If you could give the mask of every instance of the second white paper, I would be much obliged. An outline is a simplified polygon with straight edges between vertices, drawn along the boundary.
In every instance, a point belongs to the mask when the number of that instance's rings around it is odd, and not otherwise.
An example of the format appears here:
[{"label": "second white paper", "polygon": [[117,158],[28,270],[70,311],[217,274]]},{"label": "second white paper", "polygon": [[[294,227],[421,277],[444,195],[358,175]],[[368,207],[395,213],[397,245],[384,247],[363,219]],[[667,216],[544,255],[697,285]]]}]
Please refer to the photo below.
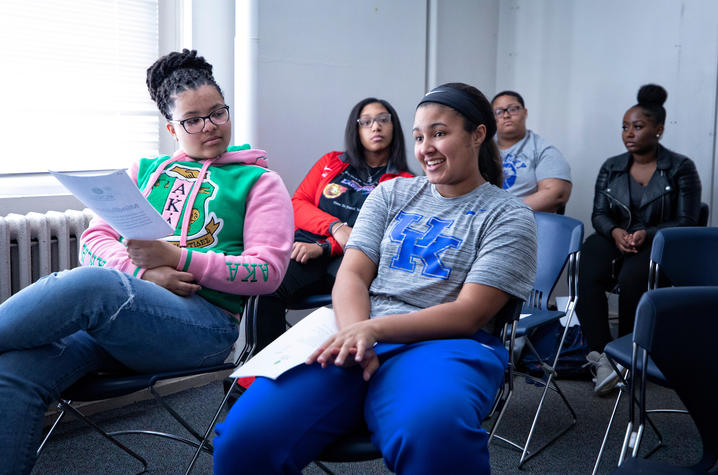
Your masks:
[{"label": "second white paper", "polygon": [[274,379],[286,371],[305,362],[309,355],[338,330],[333,310],[323,306],[302,319],[243,365],[232,373],[231,377],[263,376]]}]

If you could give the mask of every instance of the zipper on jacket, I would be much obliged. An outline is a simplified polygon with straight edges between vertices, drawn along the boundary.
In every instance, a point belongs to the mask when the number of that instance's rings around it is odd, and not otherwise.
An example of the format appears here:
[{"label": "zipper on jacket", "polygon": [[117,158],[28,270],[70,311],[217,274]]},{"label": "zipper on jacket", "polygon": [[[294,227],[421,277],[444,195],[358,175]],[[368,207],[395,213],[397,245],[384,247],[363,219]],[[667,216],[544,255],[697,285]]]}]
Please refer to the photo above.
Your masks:
[{"label": "zipper on jacket", "polygon": [[632,218],[630,210],[627,206],[611,195],[608,189],[604,192],[605,195],[623,208],[626,212],[628,216],[628,223],[626,227],[626,231],[627,230],[629,229],[631,224]]},{"label": "zipper on jacket", "polygon": [[[666,195],[668,193],[663,192],[661,198],[661,209],[660,222],[663,222],[664,220],[665,201]],[[665,171],[661,168],[660,172],[661,178],[665,178]]]}]

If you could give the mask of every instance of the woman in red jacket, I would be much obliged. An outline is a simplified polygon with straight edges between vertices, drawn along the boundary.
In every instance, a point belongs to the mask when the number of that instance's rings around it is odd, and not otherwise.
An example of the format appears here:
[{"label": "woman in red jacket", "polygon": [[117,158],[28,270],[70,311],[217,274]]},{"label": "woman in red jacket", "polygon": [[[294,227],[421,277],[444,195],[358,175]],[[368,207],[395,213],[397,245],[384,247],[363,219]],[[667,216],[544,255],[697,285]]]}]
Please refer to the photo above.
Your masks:
[{"label": "woman in red jacket", "polygon": [[258,336],[260,345],[266,345],[285,330],[285,310],[289,303],[312,294],[330,292],[348,239],[359,211],[369,193],[381,182],[398,177],[411,177],[406,160],[403,134],[397,113],[387,101],[370,97],[358,102],[350,112],[345,131],[345,152],[329,152],[319,159],[306,176],[292,197],[295,223],[295,240],[288,269],[282,284],[274,294],[261,297],[258,303],[263,327]]}]

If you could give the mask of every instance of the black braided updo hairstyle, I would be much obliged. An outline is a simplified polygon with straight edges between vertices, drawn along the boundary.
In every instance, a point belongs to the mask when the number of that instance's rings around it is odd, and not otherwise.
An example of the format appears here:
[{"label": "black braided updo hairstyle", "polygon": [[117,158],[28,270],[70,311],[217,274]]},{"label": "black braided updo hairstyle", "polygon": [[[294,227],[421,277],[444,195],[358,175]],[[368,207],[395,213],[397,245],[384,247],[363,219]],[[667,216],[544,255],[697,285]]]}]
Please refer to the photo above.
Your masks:
[{"label": "black braided updo hairstyle", "polygon": [[662,86],[654,84],[648,84],[641,87],[638,92],[637,97],[638,103],[635,107],[641,108],[645,115],[654,118],[658,125],[662,125],[665,123],[666,115],[666,111],[663,105],[667,98],[667,92]]},{"label": "black braided updo hairstyle", "polygon": [[183,52],[172,52],[160,58],[151,66],[147,70],[146,82],[151,98],[157,105],[159,110],[168,121],[172,120],[171,111],[174,105],[174,96],[188,89],[194,90],[203,85],[213,85],[222,97],[224,97],[220,87],[216,82],[212,74],[213,67],[201,56],[197,56],[197,50],[183,49]]}]

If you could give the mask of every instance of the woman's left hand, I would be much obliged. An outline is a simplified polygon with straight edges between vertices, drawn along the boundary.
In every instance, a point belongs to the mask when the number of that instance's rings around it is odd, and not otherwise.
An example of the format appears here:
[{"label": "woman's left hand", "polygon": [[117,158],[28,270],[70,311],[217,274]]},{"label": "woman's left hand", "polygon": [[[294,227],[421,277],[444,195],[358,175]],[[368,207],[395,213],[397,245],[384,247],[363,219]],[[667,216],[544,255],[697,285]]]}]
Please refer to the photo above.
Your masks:
[{"label": "woman's left hand", "polygon": [[309,260],[319,258],[323,253],[323,249],[318,244],[314,243],[294,242],[290,258],[301,264],[308,262]]},{"label": "woman's left hand", "polygon": [[180,249],[176,246],[164,241],[154,240],[140,240],[133,239],[125,241],[129,257],[134,265],[147,269],[150,269],[162,266],[168,266],[176,269],[179,262],[181,253]]},{"label": "woman's left hand", "polygon": [[367,382],[379,366],[379,361],[373,347],[377,340],[373,327],[372,320],[365,320],[350,325],[334,334],[310,355],[305,363],[310,364],[317,362],[324,368],[330,364],[346,367],[358,364],[363,368],[363,377]]},{"label": "woman's left hand", "polygon": [[645,229],[641,229],[643,230],[638,230],[633,233],[629,236],[629,241],[632,248],[636,251],[641,248],[646,239],[647,233]]}]

